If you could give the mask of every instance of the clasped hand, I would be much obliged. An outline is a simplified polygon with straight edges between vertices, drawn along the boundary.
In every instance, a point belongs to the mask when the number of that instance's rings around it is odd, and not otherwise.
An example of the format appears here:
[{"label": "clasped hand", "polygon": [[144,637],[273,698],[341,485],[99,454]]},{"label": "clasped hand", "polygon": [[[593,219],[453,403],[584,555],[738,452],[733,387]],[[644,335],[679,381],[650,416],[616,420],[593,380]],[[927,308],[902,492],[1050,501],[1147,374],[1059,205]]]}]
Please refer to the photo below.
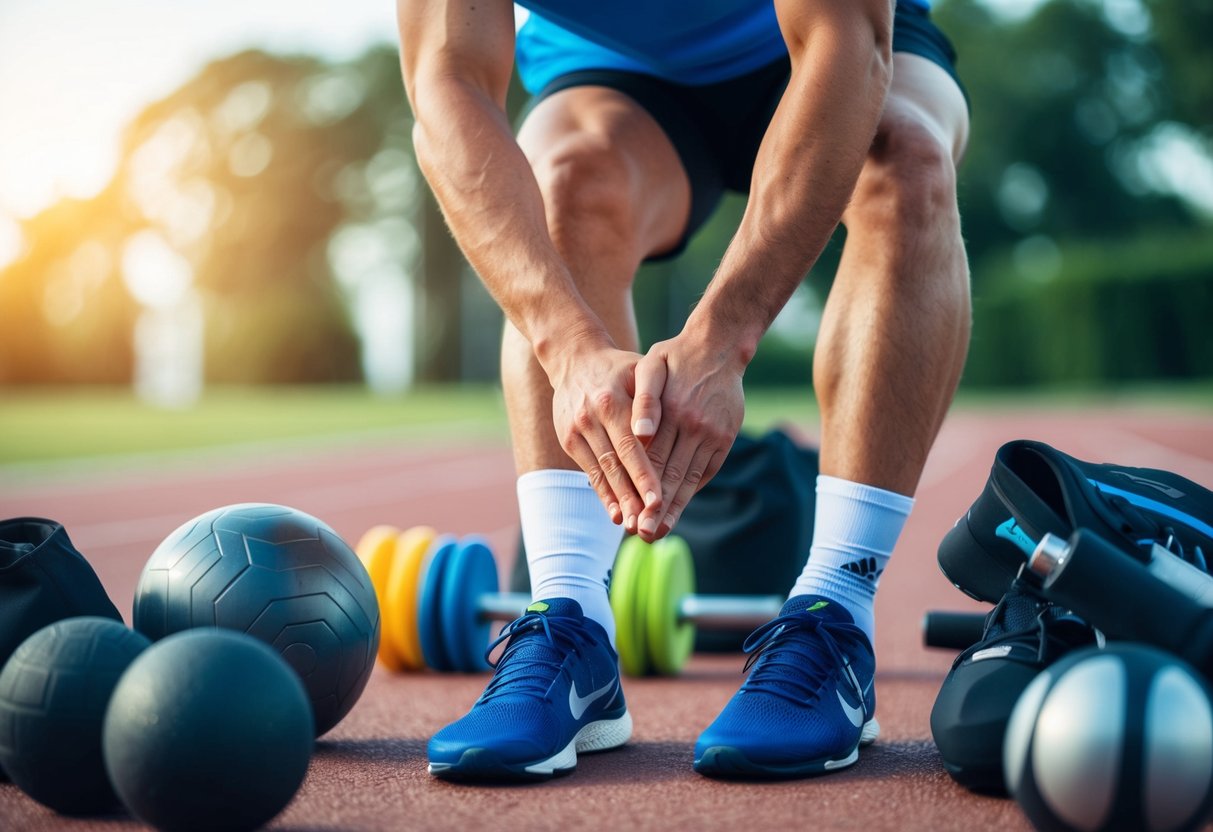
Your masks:
[{"label": "clasped hand", "polygon": [[674,527],[691,497],[717,473],[739,430],[744,412],[741,368],[732,367],[719,355],[680,336],[654,345],[645,356],[604,346],[570,360],[562,371],[553,375],[553,418],[562,448],[586,473],[613,522],[651,542],[664,536]]}]

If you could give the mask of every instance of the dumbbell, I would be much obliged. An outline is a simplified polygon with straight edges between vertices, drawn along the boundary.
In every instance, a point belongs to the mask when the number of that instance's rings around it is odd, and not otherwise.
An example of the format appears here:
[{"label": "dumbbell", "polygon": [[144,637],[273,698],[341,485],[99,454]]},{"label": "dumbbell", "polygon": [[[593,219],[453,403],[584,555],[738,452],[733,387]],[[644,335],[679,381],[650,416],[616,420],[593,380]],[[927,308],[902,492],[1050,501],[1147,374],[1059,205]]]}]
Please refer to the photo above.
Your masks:
[{"label": "dumbbell", "polygon": [[637,537],[626,537],[616,557],[611,582],[611,603],[615,616],[617,631],[616,640],[622,669],[629,675],[678,675],[693,651],[696,628],[724,631],[749,631],[777,616],[785,599],[781,596],[695,595],[694,565],[689,547],[681,538],[670,536],[650,544]]},{"label": "dumbbell", "polygon": [[[482,538],[439,535],[430,527],[415,527],[402,532],[390,526],[376,526],[363,536],[356,548],[371,575],[380,601],[382,625],[379,659],[386,668],[398,672],[431,669],[439,671],[474,672],[486,669],[484,654],[492,621],[510,621],[521,615],[531,600],[528,594],[498,592],[497,565],[490,548]],[[693,649],[695,628],[735,631],[751,630],[777,615],[783,600],[780,596],[695,596],[693,561],[685,541],[670,537],[651,545],[633,536],[621,546],[612,575],[611,600],[617,623],[617,641],[622,668],[630,675],[679,673]]]},{"label": "dumbbell", "polygon": [[934,648],[964,650],[981,639],[986,617],[986,613],[976,613],[933,610],[925,613],[922,623],[923,643],[925,647]]},{"label": "dumbbell", "polygon": [[[1193,622],[1206,617],[1213,621],[1213,603],[1213,576],[1155,542],[1145,562],[1120,550],[1089,529],[1079,529],[1066,540],[1048,534],[1042,538],[1026,564],[1030,579],[1036,579],[1046,598],[1081,615],[1111,638],[1142,641],[1183,654],[1180,646],[1191,641],[1185,636],[1176,636],[1181,630],[1176,621],[1180,611]],[[984,623],[984,614],[932,611],[923,618],[924,646],[964,649],[980,639]],[[1213,630],[1210,631],[1209,660],[1213,663]],[[1199,654],[1184,657],[1199,665]]]}]

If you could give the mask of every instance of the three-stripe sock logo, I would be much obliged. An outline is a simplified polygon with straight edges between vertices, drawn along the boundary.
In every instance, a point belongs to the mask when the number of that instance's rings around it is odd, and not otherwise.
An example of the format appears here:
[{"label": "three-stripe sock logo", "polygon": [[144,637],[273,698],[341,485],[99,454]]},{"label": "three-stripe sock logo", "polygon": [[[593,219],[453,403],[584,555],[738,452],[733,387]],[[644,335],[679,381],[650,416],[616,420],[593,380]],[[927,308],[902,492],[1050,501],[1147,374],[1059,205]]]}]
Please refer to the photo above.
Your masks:
[{"label": "three-stripe sock logo", "polygon": [[866,578],[870,581],[875,582],[884,570],[879,568],[875,557],[868,557],[843,564],[841,568],[850,572],[860,577]]}]

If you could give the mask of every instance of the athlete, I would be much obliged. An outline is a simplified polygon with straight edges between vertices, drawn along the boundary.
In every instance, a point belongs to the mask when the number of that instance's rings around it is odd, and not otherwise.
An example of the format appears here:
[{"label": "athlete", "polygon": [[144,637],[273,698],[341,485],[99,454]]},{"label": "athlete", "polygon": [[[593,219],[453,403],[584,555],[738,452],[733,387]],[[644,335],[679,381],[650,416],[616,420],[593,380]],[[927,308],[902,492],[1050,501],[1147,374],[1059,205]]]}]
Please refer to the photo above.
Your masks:
[{"label": "athlete", "polygon": [[[781,614],[749,637],[751,673],[695,746],[694,768],[710,776],[798,776],[844,768],[879,731],[874,712],[873,596],[911,506],[919,476],[958,382],[969,338],[968,275],[955,194],[955,167],[967,139],[968,112],[948,44],[922,0],[737,0],[658,1],[528,0],[529,18],[517,32],[510,0],[398,0],[404,81],[415,117],[415,152],[457,241],[506,316],[501,370],[516,463],[518,501],[535,602],[501,634],[495,675],[467,715],[435,734],[429,745],[430,772],[451,779],[543,778],[573,769],[579,752],[618,747],[630,737],[631,721],[620,686],[608,587],[614,555],[624,531],[654,541],[674,528],[687,501],[718,469],[742,424],[742,376],[761,338],[841,221],[847,232],[844,252],[824,313],[812,371],[821,417],[821,464],[812,550]],[[640,355],[630,289],[642,261],[678,254],[727,189],[750,194],[745,215],[709,285],[679,334]],[[514,63],[534,100],[515,137],[503,106]]]}]

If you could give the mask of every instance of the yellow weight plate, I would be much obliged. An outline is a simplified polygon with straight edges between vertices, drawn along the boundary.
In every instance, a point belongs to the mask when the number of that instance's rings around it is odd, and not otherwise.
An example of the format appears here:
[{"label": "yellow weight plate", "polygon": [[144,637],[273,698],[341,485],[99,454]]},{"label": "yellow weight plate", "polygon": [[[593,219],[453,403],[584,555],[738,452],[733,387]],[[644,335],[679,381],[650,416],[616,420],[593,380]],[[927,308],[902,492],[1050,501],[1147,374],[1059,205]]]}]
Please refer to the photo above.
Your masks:
[{"label": "yellow weight plate", "polygon": [[399,655],[386,635],[393,613],[387,599],[387,590],[396,555],[399,530],[391,525],[378,525],[368,530],[361,538],[355,548],[356,553],[369,573],[380,608],[382,630],[378,650],[379,661],[389,670],[397,672],[403,669]]},{"label": "yellow weight plate", "polygon": [[425,668],[418,628],[418,597],[421,568],[427,552],[438,533],[432,527],[418,526],[402,532],[397,539],[395,549],[396,553],[387,585],[387,602],[392,611],[390,623],[385,616],[383,639],[391,644],[391,648],[400,659],[401,669],[408,671],[419,671]]}]

